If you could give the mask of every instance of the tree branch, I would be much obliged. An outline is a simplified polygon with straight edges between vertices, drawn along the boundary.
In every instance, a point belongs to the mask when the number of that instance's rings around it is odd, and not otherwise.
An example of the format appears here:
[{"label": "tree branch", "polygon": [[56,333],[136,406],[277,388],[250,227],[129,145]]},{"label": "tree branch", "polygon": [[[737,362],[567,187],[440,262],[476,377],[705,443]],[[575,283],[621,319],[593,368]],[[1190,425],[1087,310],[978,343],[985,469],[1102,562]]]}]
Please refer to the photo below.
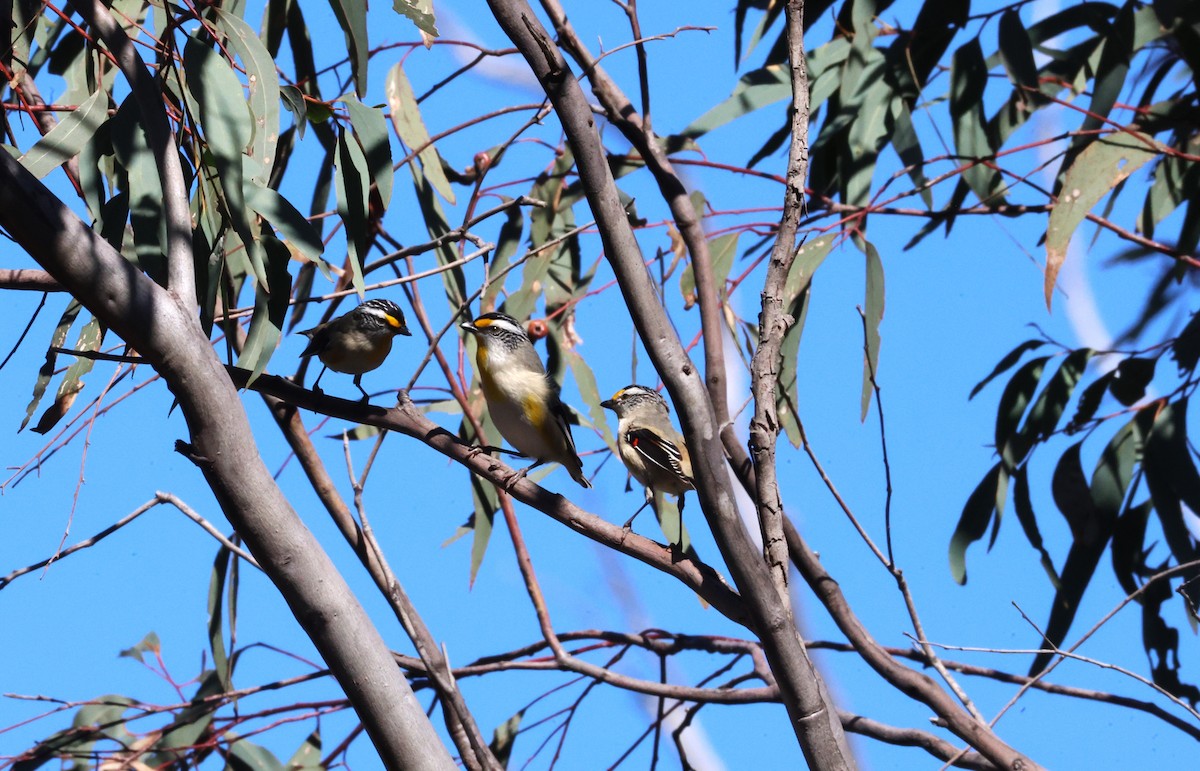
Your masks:
[{"label": "tree branch", "polygon": [[0,290],[11,290],[49,292],[61,292],[66,290],[50,274],[44,271],[32,269],[0,269]]},{"label": "tree branch", "polygon": [[809,764],[818,768],[850,768],[854,763],[841,726],[820,678],[804,650],[803,643],[786,607],[780,604],[769,574],[740,518],[720,446],[715,440],[720,433],[706,390],[659,303],[620,199],[586,99],[551,39],[524,0],[488,0],[497,21],[521,51],[553,103],[574,154],[582,185],[598,225],[604,248],[642,341],[677,407],[692,456],[699,500],[763,644],[798,740]]},{"label": "tree branch", "polygon": [[169,295],[84,224],[7,153],[0,153],[0,225],[78,300],[147,359],[167,383],[179,404],[190,430],[189,456],[203,473],[223,511],[278,589],[350,698],[386,765],[393,767],[445,769],[454,764],[369,618],[322,548],[291,507],[259,456],[245,411],[240,407],[238,395],[191,309],[196,298]]}]

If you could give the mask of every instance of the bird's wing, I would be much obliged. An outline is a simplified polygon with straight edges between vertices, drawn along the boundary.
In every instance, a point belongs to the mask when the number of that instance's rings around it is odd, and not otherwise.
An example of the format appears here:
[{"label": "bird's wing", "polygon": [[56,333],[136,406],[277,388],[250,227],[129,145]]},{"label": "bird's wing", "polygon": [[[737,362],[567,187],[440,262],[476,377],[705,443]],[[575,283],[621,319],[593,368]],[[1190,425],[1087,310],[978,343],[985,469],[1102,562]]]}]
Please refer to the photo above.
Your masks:
[{"label": "bird's wing", "polygon": [[571,416],[569,410],[560,399],[554,397],[551,409],[556,428],[565,436],[572,453],[577,453],[570,426],[571,420]]},{"label": "bird's wing", "polygon": [[299,332],[303,335],[309,338],[309,342],[300,355],[301,358],[319,354],[327,347],[329,338],[327,331],[328,324],[321,324],[313,328]]},{"label": "bird's wing", "polygon": [[665,439],[658,434],[648,429],[642,428],[631,428],[626,433],[626,442],[649,464],[664,470],[685,481],[690,485],[693,481],[683,468],[681,451],[675,444]]}]

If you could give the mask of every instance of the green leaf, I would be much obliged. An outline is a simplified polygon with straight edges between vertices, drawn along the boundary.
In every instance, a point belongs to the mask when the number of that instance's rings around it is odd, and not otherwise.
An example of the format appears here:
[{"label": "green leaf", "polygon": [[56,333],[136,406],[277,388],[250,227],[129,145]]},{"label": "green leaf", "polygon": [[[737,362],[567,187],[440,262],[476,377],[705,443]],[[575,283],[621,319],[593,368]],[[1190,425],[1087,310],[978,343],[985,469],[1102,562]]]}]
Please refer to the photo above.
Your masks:
[{"label": "green leaf", "polygon": [[[31,400],[27,406],[25,416],[18,430],[23,430],[29,422],[37,409],[51,379],[55,373],[58,354],[47,349],[45,361],[40,369],[34,386]],[[72,299],[68,303],[58,323],[49,343],[50,348],[63,348],[69,332],[82,308],[78,302]]]},{"label": "green leaf", "polygon": [[224,641],[223,601],[226,581],[230,565],[231,552],[223,546],[219,549],[211,572],[207,605],[209,645],[213,660],[213,665],[218,677],[226,688],[231,688],[229,662]]},{"label": "green leaf", "polygon": [[153,744],[154,754],[145,757],[146,765],[152,768],[164,767],[180,762],[191,755],[197,742],[210,730],[214,713],[223,702],[212,697],[226,692],[220,678],[214,670],[206,670],[200,677],[199,686],[189,703],[168,726],[164,727],[161,737]]},{"label": "green leaf", "polygon": [[1036,93],[1039,89],[1038,73],[1033,53],[1032,42],[1018,11],[1014,8],[1010,8],[1001,15],[998,32],[1000,55],[1010,79],[1016,86],[1025,88]]},{"label": "green leaf", "polygon": [[370,51],[368,39],[367,12],[367,0],[330,0],[330,5],[343,31],[350,56],[351,71],[355,82],[357,95],[361,98],[367,93],[368,64]]},{"label": "green leaf", "polygon": [[303,742],[286,764],[287,771],[305,771],[311,769],[319,769],[323,771],[326,767],[321,761],[322,742],[319,730],[314,730]]},{"label": "green leaf", "polygon": [[[742,76],[730,97],[712,108],[694,121],[681,132],[682,136],[695,139],[731,121],[769,105],[790,99],[792,92],[789,69],[781,65],[771,65],[760,69],[749,72]],[[815,80],[816,76],[810,70],[810,78]]]},{"label": "green leaf", "polygon": [[927,208],[932,209],[934,204],[932,191],[923,170],[925,163],[924,155],[912,119],[910,109],[904,98],[898,95],[892,98],[890,115],[892,123],[890,144],[906,167],[906,171],[920,195]]},{"label": "green leaf", "polygon": [[1116,368],[1109,389],[1113,396],[1124,406],[1129,407],[1145,397],[1147,388],[1154,376],[1156,366],[1158,358],[1129,357],[1121,361]]},{"label": "green leaf", "polygon": [[398,13],[412,21],[422,33],[434,38],[439,36],[436,26],[436,21],[433,13],[432,0],[393,0],[393,8]]},{"label": "green leaf", "polygon": [[266,291],[270,279],[262,248],[252,228],[245,200],[242,157],[254,134],[254,123],[245,99],[242,86],[226,60],[193,38],[189,38],[184,49],[184,68],[188,89],[196,101],[205,140],[216,170],[230,223],[243,243],[258,286]]},{"label": "green leaf", "polygon": [[[1130,480],[1137,450],[1135,421],[1131,421],[1116,433],[1103,452],[1089,486],[1079,465],[1079,442],[1065,453],[1054,476],[1053,489],[1055,499],[1071,526],[1074,539],[1063,566],[1059,585],[1045,630],[1045,639],[1051,647],[1058,647],[1066,637],[1097,566],[1112,537],[1121,505]],[[1053,658],[1053,653],[1037,655],[1031,667],[1031,676],[1043,670]]]},{"label": "green leaf", "polygon": [[429,182],[442,198],[453,205],[457,199],[443,169],[441,159],[435,146],[430,143],[430,136],[422,118],[415,94],[400,62],[389,71],[386,83],[386,95],[393,125],[402,142],[412,150],[418,152],[418,159]]},{"label": "green leaf", "polygon": [[982,538],[996,510],[998,493],[1001,477],[1007,477],[1002,468],[1000,463],[996,463],[984,477],[967,500],[951,540],[949,550],[950,573],[957,584],[964,585],[967,579],[965,560],[966,549],[969,545]]},{"label": "green leaf", "polygon": [[1171,344],[1171,356],[1176,360],[1180,374],[1189,373],[1195,369],[1200,359],[1200,312],[1195,312],[1183,329]]},{"label": "green leaf", "polygon": [[[995,148],[987,132],[983,103],[988,74],[980,43],[977,38],[972,38],[954,52],[951,71],[950,111],[954,129],[955,146],[961,162],[991,158],[995,154]],[[982,163],[977,162],[963,170],[963,178],[982,203],[995,204],[1002,202],[1001,181],[999,173]]]},{"label": "green leaf", "polygon": [[[469,570],[469,585],[473,586],[485,555],[492,532],[495,514],[500,507],[495,487],[489,482],[472,474],[472,495],[475,510],[470,522],[473,536]],[[498,431],[488,435],[499,437]]]},{"label": "green leaf", "polygon": [[392,164],[392,156],[386,119],[381,108],[375,107],[368,107],[352,96],[346,95],[340,100],[347,105],[351,124],[355,135],[363,151],[373,184],[378,191],[384,210],[390,204],[394,174]]},{"label": "green leaf", "polygon": [[[83,377],[92,370],[95,361],[85,356],[78,356],[67,370],[62,379],[53,404],[48,407],[32,430],[39,434],[47,434],[68,413],[75,400],[84,387]],[[82,329],[73,350],[86,352],[98,350],[102,346],[104,331],[98,319],[93,317]]]},{"label": "green leaf", "polygon": [[[1055,429],[1064,411],[1074,389],[1083,374],[1088,362],[1095,352],[1089,348],[1082,348],[1071,352],[1048,382],[1031,409],[1021,430],[1018,452],[1022,454],[1038,442],[1050,436]],[[1018,463],[1021,457],[1016,457]]]},{"label": "green leaf", "polygon": [[369,172],[366,159],[358,143],[343,130],[337,134],[337,172],[335,176],[337,196],[337,210],[344,223],[353,286],[361,299],[365,288],[363,269],[370,241],[369,214]]},{"label": "green leaf", "polygon": [[102,91],[96,91],[74,110],[69,112],[53,129],[37,141],[19,160],[31,174],[40,179],[78,154],[107,119],[108,95]]},{"label": "green leaf", "polygon": [[232,734],[226,733],[225,738],[233,738],[229,751],[225,756],[231,769],[235,771],[284,771],[284,766],[270,751],[263,747],[252,743],[244,739],[234,738]]},{"label": "green leaf", "polygon": [[1013,472],[1013,501],[1015,514],[1029,543],[1038,551],[1042,567],[1057,591],[1060,585],[1059,578],[1052,559],[1044,546],[1032,504],[1027,474],[1028,464],[1023,464]]},{"label": "green leaf", "polygon": [[293,125],[302,140],[307,125],[308,107],[302,91],[295,86],[287,85],[280,88],[280,94],[285,106],[293,115]]},{"label": "green leaf", "polygon": [[[497,246],[487,266],[487,281],[480,299],[480,308],[496,308],[496,301],[504,287],[504,274],[519,249],[524,226],[524,215],[520,208],[515,206],[508,209],[496,240]],[[502,196],[501,200],[506,202],[512,199]]]},{"label": "green leaf", "polygon": [[1081,456],[1082,440],[1070,446],[1061,456],[1054,470],[1051,488],[1055,503],[1066,520],[1076,540],[1080,539],[1089,523],[1095,518],[1095,508],[1088,489],[1087,480],[1082,467]]},{"label": "green leaf", "polygon": [[1044,288],[1046,303],[1050,308],[1056,279],[1064,260],[1073,233],[1095,205],[1116,186],[1161,152],[1161,146],[1149,136],[1136,132],[1120,131],[1098,138],[1080,153],[1065,173],[1061,192],[1051,212],[1046,237],[1047,258]]},{"label": "green leaf", "polygon": [[264,370],[279,341],[289,305],[291,282],[288,266],[290,261],[290,252],[284,244],[272,236],[262,236],[261,244],[267,256],[267,286],[264,290],[261,283],[255,285],[255,308],[247,335],[237,366],[251,371],[249,382],[253,382]]},{"label": "green leaf", "polygon": [[1082,392],[1078,400],[1076,412],[1067,427],[1068,433],[1080,430],[1087,423],[1091,421],[1102,402],[1103,397],[1112,382],[1115,375],[1115,370],[1099,377]]},{"label": "green leaf", "polygon": [[[452,231],[450,222],[422,168],[415,164],[410,164],[409,168],[414,181],[414,186],[421,216],[431,240],[439,238]],[[465,273],[462,266],[455,266],[442,271],[442,278],[450,311],[456,313],[467,304],[468,291]],[[448,266],[456,262],[459,256],[453,244],[448,243],[434,250],[439,266]]]},{"label": "green leaf", "polygon": [[[711,268],[719,299],[723,301],[726,296],[726,282],[736,256],[740,231],[712,238],[709,242],[709,253],[712,264]],[[684,309],[690,309],[696,304],[697,299],[693,266],[689,263],[680,274],[680,291],[684,301]]]},{"label": "green leaf", "polygon": [[781,346],[781,360],[776,393],[776,408],[779,421],[792,445],[798,448],[802,442],[797,412],[799,403],[798,384],[798,350],[808,310],[812,278],[834,245],[837,236],[831,234],[807,241],[799,250],[791,267],[784,290],[784,306],[794,322],[785,333]]},{"label": "green leaf", "polygon": [[[1200,558],[1200,553],[1188,527],[1183,511],[1185,505],[1191,512],[1200,512],[1200,478],[1188,447],[1187,422],[1188,399],[1184,399],[1168,404],[1155,413],[1157,405],[1153,403],[1138,414],[1143,434],[1147,434],[1142,465],[1165,540],[1177,562],[1186,563]],[[1191,584],[1186,590],[1194,605],[1197,588]],[[1147,432],[1146,425],[1152,421],[1152,428]]]},{"label": "green leaf", "polygon": [[600,429],[605,442],[610,448],[615,446],[615,440],[609,428],[604,409],[600,405],[602,398],[599,392],[594,372],[586,363],[582,357],[573,349],[566,349],[563,353],[567,364],[570,369],[580,395],[587,408],[587,413],[593,425]]},{"label": "green leaf", "polygon": [[316,228],[285,198],[274,189],[251,184],[245,188],[247,205],[254,211],[268,221],[279,231],[286,241],[294,246],[308,259],[315,262],[324,262],[320,258],[324,251],[324,244]]},{"label": "green leaf", "polygon": [[496,758],[504,768],[507,768],[525,710],[520,710],[495,729],[492,741],[489,746]]},{"label": "green leaf", "polygon": [[140,642],[130,648],[124,649],[119,653],[120,657],[132,658],[142,663],[145,663],[144,654],[149,653],[156,655],[161,652],[161,643],[159,638],[156,633],[152,631],[147,634]]},{"label": "green leaf", "polygon": [[1153,509],[1153,501],[1149,499],[1138,505],[1128,507],[1117,521],[1112,539],[1111,556],[1114,574],[1123,590],[1126,594],[1132,594],[1141,586],[1140,576],[1147,570],[1144,547],[1146,532],[1150,514]]},{"label": "green leaf", "polygon": [[865,346],[860,420],[865,421],[869,412],[875,379],[878,375],[880,340],[879,327],[884,314],[884,278],[882,262],[876,249],[871,243],[863,241],[863,246],[866,257],[866,293],[864,310],[865,328]]},{"label": "green leaf", "polygon": [[972,399],[991,381],[1015,365],[1025,353],[1035,350],[1045,344],[1042,340],[1031,339],[1024,341],[1003,357],[990,374],[974,386],[967,398]]},{"label": "green leaf", "polygon": [[241,58],[248,80],[248,106],[253,122],[254,133],[249,148],[249,156],[257,161],[262,170],[251,179],[260,186],[267,186],[275,156],[280,124],[280,87],[275,62],[253,28],[236,15],[214,6],[216,24],[227,36],[225,41],[231,51]]}]

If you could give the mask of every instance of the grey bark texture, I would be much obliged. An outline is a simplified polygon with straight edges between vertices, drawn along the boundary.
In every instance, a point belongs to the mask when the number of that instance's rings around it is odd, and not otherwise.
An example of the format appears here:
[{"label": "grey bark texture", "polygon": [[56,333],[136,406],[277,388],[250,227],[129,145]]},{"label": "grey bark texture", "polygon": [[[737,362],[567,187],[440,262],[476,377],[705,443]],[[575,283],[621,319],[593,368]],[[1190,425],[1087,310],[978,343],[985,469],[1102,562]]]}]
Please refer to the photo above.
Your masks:
[{"label": "grey bark texture", "polygon": [[224,513],[273,582],[347,694],[387,767],[400,769],[449,769],[455,766],[380,635],[329,558],[289,504],[260,457],[238,393],[189,307],[194,298],[177,299],[134,267],[68,209],[9,154],[0,152],[0,224],[43,268],[92,313],[149,361],[175,395],[190,430],[190,439],[178,447],[202,471]]}]

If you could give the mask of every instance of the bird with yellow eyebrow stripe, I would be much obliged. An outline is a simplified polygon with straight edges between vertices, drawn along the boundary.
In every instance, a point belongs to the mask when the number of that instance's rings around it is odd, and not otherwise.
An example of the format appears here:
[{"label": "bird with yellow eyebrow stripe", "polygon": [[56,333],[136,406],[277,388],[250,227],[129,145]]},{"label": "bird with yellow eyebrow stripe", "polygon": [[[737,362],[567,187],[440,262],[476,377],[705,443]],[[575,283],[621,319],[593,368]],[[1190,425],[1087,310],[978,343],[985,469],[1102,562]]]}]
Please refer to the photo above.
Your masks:
[{"label": "bird with yellow eyebrow stripe", "polygon": [[369,398],[361,383],[362,374],[380,367],[391,351],[393,338],[397,335],[411,335],[400,307],[390,300],[372,299],[364,302],[348,313],[318,326],[299,333],[309,338],[309,343],[299,356],[304,357],[316,355],[324,366],[311,388],[320,394],[319,381],[327,369],[354,375],[353,382],[362,394],[363,402]]},{"label": "bird with yellow eyebrow stripe", "polygon": [[514,317],[501,313],[486,313],[460,326],[477,339],[476,367],[491,417],[500,433],[518,452],[536,461],[513,477],[513,482],[543,462],[556,462],[565,467],[576,482],[587,489],[592,486],[584,475],[571,433],[567,409],[560,399],[557,387],[549,377],[524,327]]}]

